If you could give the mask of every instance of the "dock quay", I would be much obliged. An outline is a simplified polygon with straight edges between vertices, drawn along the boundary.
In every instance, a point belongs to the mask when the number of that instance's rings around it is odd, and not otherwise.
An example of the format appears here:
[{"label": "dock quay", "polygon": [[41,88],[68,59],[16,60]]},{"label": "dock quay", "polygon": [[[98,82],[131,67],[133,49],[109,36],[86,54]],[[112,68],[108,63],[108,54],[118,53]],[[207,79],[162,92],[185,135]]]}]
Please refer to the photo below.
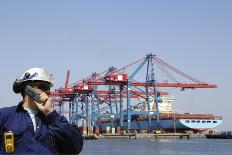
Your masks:
[{"label": "dock quay", "polygon": [[117,138],[121,139],[125,138],[126,139],[174,139],[172,138],[177,139],[202,139],[206,138],[205,134],[196,134],[178,133],[167,133],[161,134],[143,133],[133,133],[115,134],[106,133],[104,134],[96,135],[94,134],[82,136],[87,140],[105,139],[117,139]]},{"label": "dock quay", "polygon": [[128,139],[132,138],[136,139],[136,133],[127,133],[125,134],[104,134],[102,135],[106,138],[130,138]]},{"label": "dock quay", "polygon": [[188,139],[190,138],[190,134],[182,133],[172,133],[156,134],[143,134],[137,133],[136,136],[136,138],[141,138],[139,139],[143,138],[147,139],[145,138],[151,139],[149,138],[154,139],[163,139],[168,138],[166,139],[171,138],[177,138],[181,139],[184,138]]}]

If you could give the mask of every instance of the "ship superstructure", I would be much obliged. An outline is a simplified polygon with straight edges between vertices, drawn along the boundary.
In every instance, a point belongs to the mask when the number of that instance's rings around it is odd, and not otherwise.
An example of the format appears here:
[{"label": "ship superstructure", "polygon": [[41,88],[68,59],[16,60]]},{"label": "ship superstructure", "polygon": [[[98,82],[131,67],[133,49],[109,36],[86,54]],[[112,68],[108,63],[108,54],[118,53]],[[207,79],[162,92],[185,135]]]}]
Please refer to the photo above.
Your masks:
[{"label": "ship superstructure", "polygon": [[[163,96],[159,96],[157,100],[158,100],[158,105],[160,113],[171,113],[173,112],[172,107],[172,105],[175,100],[175,99],[172,95],[172,97]],[[153,97],[149,97],[150,112],[151,111],[156,111],[157,109],[156,110],[156,105],[155,101]],[[140,98],[139,101],[142,102],[141,111],[148,111],[148,106],[145,99],[144,98]]]}]

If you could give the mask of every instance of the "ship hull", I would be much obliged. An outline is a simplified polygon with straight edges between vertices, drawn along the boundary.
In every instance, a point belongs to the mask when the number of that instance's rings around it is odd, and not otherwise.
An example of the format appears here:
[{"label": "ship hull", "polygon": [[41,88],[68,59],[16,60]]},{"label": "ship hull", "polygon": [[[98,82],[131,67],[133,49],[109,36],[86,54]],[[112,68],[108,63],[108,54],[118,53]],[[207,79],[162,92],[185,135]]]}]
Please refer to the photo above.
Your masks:
[{"label": "ship hull", "polygon": [[[222,120],[218,120],[200,119],[202,120],[196,119],[198,120],[190,119],[192,120],[186,119],[176,119],[175,121],[173,120],[160,120],[159,125],[156,120],[153,120],[152,119],[150,127],[148,121],[144,121],[138,120],[131,121],[130,125],[130,129],[132,130],[136,130],[140,131],[141,130],[145,130],[161,128],[165,130],[166,131],[174,132],[178,131],[182,132],[191,130],[192,131],[196,132],[208,130],[214,128],[222,123]],[[107,127],[114,127],[119,126],[119,122],[100,122],[98,123],[99,127],[103,130],[106,130]],[[125,122],[124,121],[123,126],[127,127],[127,122]]]}]

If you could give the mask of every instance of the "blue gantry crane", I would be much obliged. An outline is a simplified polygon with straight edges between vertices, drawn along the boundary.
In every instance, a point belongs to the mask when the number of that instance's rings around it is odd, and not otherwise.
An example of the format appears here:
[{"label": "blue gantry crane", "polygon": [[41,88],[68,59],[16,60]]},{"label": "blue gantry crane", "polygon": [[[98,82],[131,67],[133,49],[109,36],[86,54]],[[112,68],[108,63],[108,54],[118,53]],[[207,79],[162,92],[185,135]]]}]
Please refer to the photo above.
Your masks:
[{"label": "blue gantry crane", "polygon": [[[160,115],[158,103],[158,97],[162,95],[167,95],[167,92],[163,92],[158,90],[159,87],[171,87],[184,89],[205,88],[215,88],[218,86],[202,82],[192,77],[173,67],[157,57],[157,55],[149,54],[142,58],[122,68],[111,67],[105,71],[100,73],[94,72],[89,76],[73,84],[69,85],[70,73],[68,70],[64,87],[59,88],[52,92],[54,107],[63,115],[68,114],[69,121],[80,126],[88,126],[99,127],[101,122],[106,121],[110,122],[111,127],[117,126],[121,128],[126,128],[129,132],[131,129],[132,116],[136,116],[144,115],[147,119],[149,129],[154,129],[159,128]],[[156,78],[158,75],[154,73],[159,69],[171,82],[166,81],[162,82],[158,82]],[[175,72],[174,73],[191,81],[191,83],[187,83],[179,82],[169,71]],[[137,102],[141,97],[146,103],[147,111],[135,110],[139,107],[141,107],[141,101]],[[150,103],[150,99],[154,100],[156,109],[151,111]],[[152,123],[151,117],[155,117],[158,125],[154,126]],[[135,77],[137,74],[142,71],[143,74],[138,81]],[[66,112],[65,109],[66,102],[68,105],[68,109]]]}]

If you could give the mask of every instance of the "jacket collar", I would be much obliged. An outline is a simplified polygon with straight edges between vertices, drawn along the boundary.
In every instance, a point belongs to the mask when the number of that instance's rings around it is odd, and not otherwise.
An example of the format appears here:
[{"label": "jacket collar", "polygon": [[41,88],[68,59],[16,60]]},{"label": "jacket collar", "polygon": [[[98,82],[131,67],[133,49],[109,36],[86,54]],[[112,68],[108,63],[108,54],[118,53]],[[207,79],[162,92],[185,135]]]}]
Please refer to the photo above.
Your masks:
[{"label": "jacket collar", "polygon": [[19,104],[17,106],[16,111],[19,112],[26,112],[26,111],[23,107],[23,101],[19,102]]},{"label": "jacket collar", "polygon": [[[28,111],[24,109],[23,105],[23,101],[19,102],[19,104],[17,106],[16,111],[19,112],[26,112]],[[37,115],[43,115],[43,113],[39,111]]]}]

